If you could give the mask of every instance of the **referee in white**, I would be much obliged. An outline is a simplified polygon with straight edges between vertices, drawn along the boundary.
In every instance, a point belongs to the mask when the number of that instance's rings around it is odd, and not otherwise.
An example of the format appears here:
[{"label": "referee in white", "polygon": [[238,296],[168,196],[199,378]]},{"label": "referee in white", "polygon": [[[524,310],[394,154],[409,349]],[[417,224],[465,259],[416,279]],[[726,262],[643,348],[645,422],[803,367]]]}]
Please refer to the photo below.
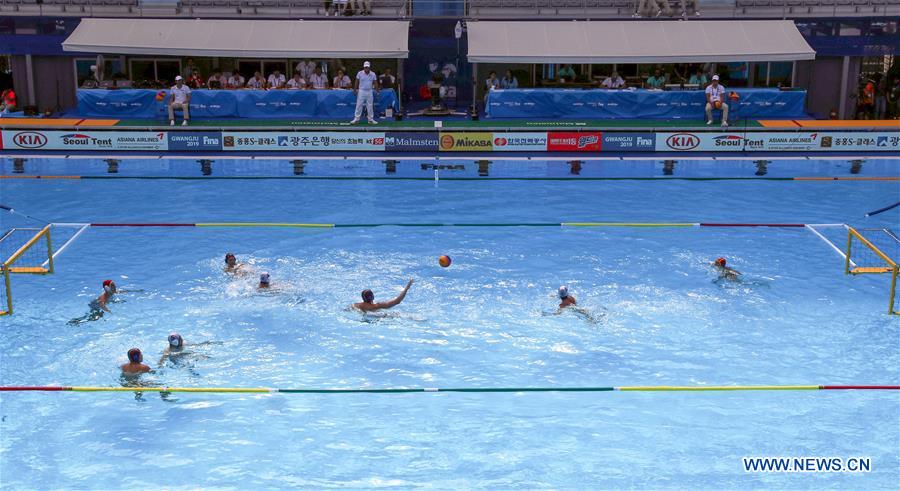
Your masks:
[{"label": "referee in white", "polygon": [[365,103],[369,124],[377,124],[374,118],[374,96],[373,92],[377,91],[379,88],[377,77],[370,69],[371,66],[369,61],[365,61],[363,65],[363,70],[357,73],[354,84],[354,89],[357,95],[357,99],[354,117],[350,124],[357,124],[362,114],[363,106]]}]

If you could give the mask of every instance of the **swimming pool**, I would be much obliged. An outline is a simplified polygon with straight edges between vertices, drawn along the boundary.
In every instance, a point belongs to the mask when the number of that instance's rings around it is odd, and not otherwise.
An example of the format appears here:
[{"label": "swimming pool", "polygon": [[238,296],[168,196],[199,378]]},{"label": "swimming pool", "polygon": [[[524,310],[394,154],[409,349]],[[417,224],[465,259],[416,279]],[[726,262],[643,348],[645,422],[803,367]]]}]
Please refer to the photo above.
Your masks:
[{"label": "swimming pool", "polygon": [[[137,345],[154,366],[173,329],[190,342],[209,341],[183,363],[167,365],[145,379],[160,385],[198,387],[506,387],[781,384],[898,384],[900,361],[898,318],[885,315],[886,277],[845,277],[842,257],[804,228],[663,227],[381,227],[312,229],[228,227],[91,227],[59,256],[53,276],[14,278],[16,314],[2,319],[0,385],[118,386],[125,350]],[[613,488],[894,488],[900,466],[900,393],[837,391],[833,392],[650,393],[257,394],[3,393],[0,480],[8,488],[264,487]],[[249,179],[168,179],[186,163],[158,158],[169,170],[153,179],[3,179],[2,203],[51,222],[307,222],[337,224],[636,222],[830,223],[897,228],[900,208],[865,219],[863,214],[898,200],[900,181],[652,180],[415,180]],[[859,474],[758,474],[743,472],[741,456],[870,456],[873,471]],[[368,318],[345,309],[368,287],[381,299],[394,295],[408,278],[416,278],[407,300],[388,315]],[[102,320],[69,327],[68,321],[83,314],[106,277],[138,292],[123,295]],[[782,176],[850,176],[853,163],[839,160],[785,161],[767,165],[770,171],[796,166]],[[258,271],[268,271],[279,290],[261,295],[250,278],[231,279],[222,273],[222,258],[229,250]],[[732,177],[727,166],[756,172],[753,161],[699,161],[678,166],[689,177]],[[50,158],[30,173],[102,175],[109,164],[99,160],[83,165]],[[555,289],[565,283],[596,321],[574,314],[555,315]],[[707,263],[721,255],[745,275],[741,283],[717,282]],[[862,164],[862,176],[900,176],[900,161],[883,159]],[[662,175],[663,161],[617,163],[634,177]],[[2,214],[2,229],[30,223],[21,216]],[[346,165],[384,170],[382,162],[350,162]],[[436,265],[441,253],[454,257],[450,269]],[[137,177],[153,168],[122,164]],[[842,229],[827,232],[834,241],[847,238]],[[606,172],[585,164],[585,174]]]}]

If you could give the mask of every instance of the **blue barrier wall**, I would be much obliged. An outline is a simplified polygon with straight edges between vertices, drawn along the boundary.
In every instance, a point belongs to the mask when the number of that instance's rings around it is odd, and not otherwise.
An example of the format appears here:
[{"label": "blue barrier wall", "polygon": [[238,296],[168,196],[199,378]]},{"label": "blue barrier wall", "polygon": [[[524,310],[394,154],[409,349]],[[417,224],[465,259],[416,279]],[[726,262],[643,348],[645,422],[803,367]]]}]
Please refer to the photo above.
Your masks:
[{"label": "blue barrier wall", "polygon": [[[348,90],[206,90],[192,90],[190,108],[191,118],[353,118],[356,100],[355,92]],[[77,111],[79,116],[125,119],[150,119],[167,117],[168,91],[137,89],[110,90],[102,89],[79,89],[77,93]],[[380,113],[387,107],[397,108],[397,98],[394,89],[380,91],[380,98],[376,98],[376,112]],[[156,101],[158,92],[165,92],[164,101]]]},{"label": "blue barrier wall", "polygon": [[[493,90],[487,98],[487,115],[496,118],[575,118],[598,119],[702,119],[705,115],[705,95],[703,91],[593,90],[541,89]],[[776,89],[735,89],[739,97],[739,102],[727,101],[733,114],[745,118],[785,118],[789,119],[805,117],[804,111],[805,91],[780,91]]]}]

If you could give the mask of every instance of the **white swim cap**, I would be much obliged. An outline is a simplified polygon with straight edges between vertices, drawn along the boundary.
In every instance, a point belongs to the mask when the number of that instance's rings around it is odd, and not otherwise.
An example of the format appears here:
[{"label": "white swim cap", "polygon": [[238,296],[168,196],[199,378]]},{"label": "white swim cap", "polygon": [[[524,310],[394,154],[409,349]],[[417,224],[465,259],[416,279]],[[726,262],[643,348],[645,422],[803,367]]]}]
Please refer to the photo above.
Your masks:
[{"label": "white swim cap", "polygon": [[560,286],[558,290],[558,294],[560,299],[564,299],[568,297],[568,291],[567,286],[563,285],[564,286]]},{"label": "white swim cap", "polygon": [[260,283],[263,284],[268,285],[270,282],[270,276],[268,272],[262,272],[260,276]]},{"label": "white swim cap", "polygon": [[168,341],[170,345],[174,347],[178,347],[182,345],[183,343],[183,339],[180,334],[176,332],[172,332],[168,337]]}]

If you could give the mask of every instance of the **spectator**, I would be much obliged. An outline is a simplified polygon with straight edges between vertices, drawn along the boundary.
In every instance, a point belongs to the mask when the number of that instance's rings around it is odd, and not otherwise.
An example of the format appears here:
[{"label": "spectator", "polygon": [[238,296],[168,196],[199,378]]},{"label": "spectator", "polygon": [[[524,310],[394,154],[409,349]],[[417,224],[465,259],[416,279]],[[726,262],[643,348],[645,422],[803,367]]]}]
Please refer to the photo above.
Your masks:
[{"label": "spectator", "polygon": [[189,114],[189,107],[191,96],[191,88],[184,84],[183,76],[175,76],[176,83],[170,90],[170,101],[168,105],[168,113],[170,121],[170,126],[175,126],[175,118],[174,113],[175,109],[182,109],[183,113],[183,121],[182,126],[188,126],[190,117]]},{"label": "spectator", "polygon": [[[348,89],[352,88],[352,84],[349,77],[345,75],[343,69],[338,69],[335,78],[334,76],[332,87],[335,89]],[[365,63],[364,66],[367,66],[368,62]]]},{"label": "spectator", "polygon": [[308,59],[298,63],[295,68],[295,72],[299,73],[302,79],[308,80],[314,71],[316,64]]},{"label": "spectator", "polygon": [[245,78],[238,72],[234,72],[230,78],[228,79],[227,84],[228,88],[235,89],[243,88],[245,84]]},{"label": "spectator", "polygon": [[886,119],[887,111],[887,81],[883,74],[879,74],[876,78],[875,91],[875,119],[879,120]]},{"label": "spectator", "polygon": [[219,71],[215,71],[212,76],[208,79],[206,84],[208,89],[220,89],[224,88],[227,84],[227,80],[223,77]]},{"label": "spectator", "polygon": [[288,89],[305,89],[307,84],[305,80],[301,76],[300,72],[295,72],[293,78],[289,80],[286,84]]},{"label": "spectator", "polygon": [[516,77],[515,77],[510,70],[506,70],[505,76],[503,78],[500,82],[500,88],[505,89],[514,89],[518,88],[518,81]]},{"label": "spectator", "polygon": [[614,70],[609,77],[605,78],[601,83],[601,87],[609,89],[620,89],[625,87],[625,81],[619,76],[618,72]]},{"label": "spectator", "polygon": [[497,77],[495,71],[491,71],[488,77],[485,82],[485,88],[487,92],[496,89],[500,88],[500,81]]},{"label": "spectator", "polygon": [[654,71],[654,75],[649,77],[646,82],[647,88],[652,89],[663,89],[666,83],[666,76],[662,74],[661,69],[657,69]]},{"label": "spectator", "polygon": [[[363,105],[365,105],[369,124],[377,124],[374,118],[374,102],[373,91],[379,91],[377,76],[370,69],[370,61],[365,61],[363,65],[363,70],[359,71],[356,76],[356,80],[354,88],[357,94],[357,100],[355,114],[351,124],[357,124],[362,114]],[[338,72],[339,76],[343,72],[339,70]]]},{"label": "spectator", "polygon": [[262,90],[266,88],[266,81],[262,76],[261,72],[257,71],[254,73],[254,77],[249,80],[246,85],[248,89]]},{"label": "spectator", "polygon": [[346,14],[348,4],[348,0],[333,0],[332,2],[335,8],[334,15],[338,16],[342,16]]},{"label": "spectator", "polygon": [[713,108],[722,110],[722,116],[721,127],[728,127],[727,121],[729,108],[725,100],[725,87],[719,84],[719,75],[713,75],[711,84],[705,89],[706,99],[707,100],[706,107],[707,125],[711,125],[713,122],[712,112]]},{"label": "spectator", "polygon": [[569,64],[565,64],[558,72],[559,79],[563,82],[572,82],[575,80],[576,76],[574,69]]},{"label": "spectator", "polygon": [[193,89],[200,89],[205,85],[203,80],[198,70],[194,70],[190,77],[187,81],[187,85]]},{"label": "spectator", "polygon": [[871,79],[867,79],[861,93],[860,99],[862,108],[862,112],[864,119],[873,119],[875,114],[875,84]]},{"label": "spectator", "polygon": [[188,58],[184,67],[182,73],[183,78],[188,79],[195,73],[193,72],[199,72],[199,70],[194,63],[193,58]]},{"label": "spectator", "polygon": [[892,106],[894,119],[900,119],[900,76],[896,79],[895,79],[893,88],[889,92],[890,102]]},{"label": "spectator", "polygon": [[396,79],[392,74],[390,68],[385,68],[382,74],[379,78],[379,86],[383,89],[395,89]]},{"label": "spectator", "polygon": [[17,101],[15,91],[11,88],[7,88],[9,89],[4,90],[0,99],[0,116],[7,114],[16,110],[17,106]]},{"label": "spectator", "polygon": [[328,81],[326,76],[322,72],[320,67],[316,66],[312,75],[308,78],[309,85],[311,89],[322,90],[328,88]]},{"label": "spectator", "polygon": [[280,89],[284,87],[286,80],[285,76],[277,69],[269,75],[267,82],[269,89]]},{"label": "spectator", "polygon": [[698,67],[690,78],[688,83],[691,85],[695,85],[699,87],[704,86],[708,84],[708,80],[705,74],[702,70],[702,68]]}]

